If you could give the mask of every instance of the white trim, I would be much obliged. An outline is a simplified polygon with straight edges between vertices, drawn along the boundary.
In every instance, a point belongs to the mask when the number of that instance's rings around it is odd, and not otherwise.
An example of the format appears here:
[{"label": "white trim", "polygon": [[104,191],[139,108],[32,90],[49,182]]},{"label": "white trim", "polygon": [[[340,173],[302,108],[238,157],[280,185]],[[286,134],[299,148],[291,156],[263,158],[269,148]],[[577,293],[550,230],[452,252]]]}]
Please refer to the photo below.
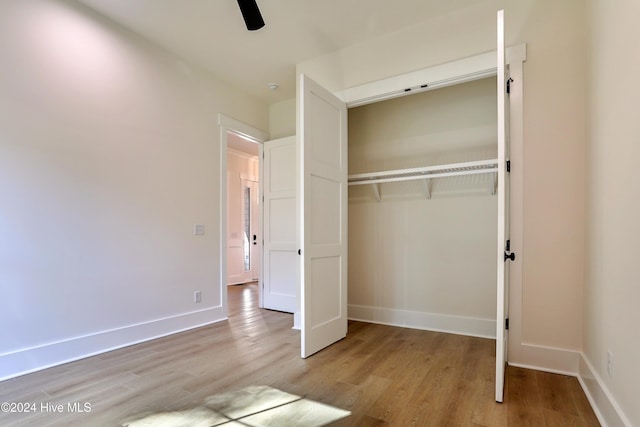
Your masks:
[{"label": "white trim", "polygon": [[[508,311],[510,322],[507,336],[508,340],[507,361],[510,365],[516,363],[522,363],[528,366],[539,366],[537,360],[527,357],[527,350],[522,344],[523,302],[523,266],[526,260],[523,219],[524,215],[524,171],[525,167],[524,158],[524,87],[523,83],[524,75],[523,63],[526,58],[526,44],[515,48],[507,49],[507,60],[509,64],[509,77],[513,79],[510,86],[509,105],[509,157],[511,164],[511,169],[509,176],[510,195],[509,199],[510,222],[509,226],[511,247],[511,252],[516,254],[516,259],[510,262],[509,270]],[[565,365],[553,363],[551,366],[537,367],[540,370],[567,371],[556,367]],[[575,373],[575,368],[568,370]]]},{"label": "white trim", "polygon": [[506,48],[506,64],[520,63],[525,62],[527,58],[527,47],[526,42],[518,45]]},{"label": "white trim", "polygon": [[551,369],[544,367],[530,365],[517,363],[513,363],[509,362],[508,365],[511,366],[525,369],[538,371],[568,376],[577,377],[577,374],[574,372],[555,369]]},{"label": "white trim", "polygon": [[437,88],[458,84],[491,76],[496,74],[496,52],[492,51],[404,74],[349,88],[336,94],[345,102],[349,108],[364,105]]},{"label": "white trim", "polygon": [[264,170],[265,166],[264,157],[264,142],[270,138],[265,138],[262,142],[258,144],[258,175],[259,173],[258,181],[259,201],[260,245],[260,262],[258,276],[258,308],[264,308],[264,302],[263,287],[264,285],[264,265],[265,261],[264,244],[264,232],[265,228],[264,219]]},{"label": "white trim", "polygon": [[631,427],[632,425],[602,379],[594,368],[585,354],[581,352],[578,369],[579,371],[577,377],[601,425],[605,427],[610,426],[620,426]]},{"label": "white trim", "polygon": [[[578,370],[579,351],[524,343],[519,343],[516,354],[511,353],[508,361],[510,365],[517,366],[528,367],[532,369],[549,372],[557,372],[568,373],[576,377]],[[511,346],[510,351],[515,349]]]},{"label": "white trim", "polygon": [[[435,89],[495,76],[497,71],[497,51],[491,51],[419,70],[344,89],[334,94],[344,101],[350,109],[355,107]],[[507,64],[514,62],[524,62],[526,58],[526,43],[506,48],[506,56]]]},{"label": "white trim", "polygon": [[264,132],[245,123],[225,115],[222,113],[218,113],[218,125],[239,135],[246,139],[257,143],[261,143],[269,138],[268,133]]},{"label": "white trim", "polygon": [[292,329],[297,330],[301,330],[301,313],[299,309],[293,313],[293,324]]},{"label": "white trim", "polygon": [[136,344],[226,320],[221,306],[205,309],[112,329],[23,349],[7,353],[0,354],[0,381],[103,353]]},{"label": "white trim", "polygon": [[[228,317],[227,286],[227,211],[228,207],[227,198],[227,161],[228,141],[227,136],[229,132],[233,133],[253,142],[257,143],[261,146],[263,141],[268,140],[268,134],[247,124],[220,113],[218,115],[218,123],[220,130],[219,139],[220,143],[219,152],[220,185],[219,192],[220,196],[219,203],[220,227],[219,231],[220,239],[220,243],[219,270],[220,296],[222,304],[223,315]],[[262,306],[262,293],[261,286],[258,286],[259,290],[259,306]],[[260,270],[259,277],[259,284],[262,284],[262,274]],[[262,169],[262,157],[259,156],[260,169]],[[262,182],[260,182],[260,193],[262,193]],[[259,268],[262,269],[262,261]],[[258,152],[261,153],[261,147]]]},{"label": "white trim", "polygon": [[495,339],[496,324],[495,320],[459,316],[445,315],[441,314],[406,310],[394,309],[379,307],[356,305],[348,305],[348,318],[352,320],[416,329],[465,335],[486,338]]}]

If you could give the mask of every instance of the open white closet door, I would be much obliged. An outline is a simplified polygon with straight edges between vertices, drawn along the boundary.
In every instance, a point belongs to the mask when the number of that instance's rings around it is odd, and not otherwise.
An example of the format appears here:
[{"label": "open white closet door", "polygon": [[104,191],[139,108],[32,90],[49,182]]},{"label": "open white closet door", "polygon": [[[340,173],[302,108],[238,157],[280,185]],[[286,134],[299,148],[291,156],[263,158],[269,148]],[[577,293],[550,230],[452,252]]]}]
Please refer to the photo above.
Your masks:
[{"label": "open white closet door", "polygon": [[264,142],[263,183],[264,204],[263,205],[264,236],[263,277],[263,308],[295,313],[297,305],[297,283],[298,244],[296,238],[296,145],[295,136]]},{"label": "open white closet door", "polygon": [[505,369],[507,360],[508,338],[509,260],[515,260],[515,254],[510,253],[509,226],[509,171],[508,162],[509,158],[508,121],[508,97],[507,93],[508,79],[505,61],[504,23],[504,11],[500,10],[497,16],[497,77],[498,131],[498,217],[497,262],[497,301],[496,332],[496,402],[502,402],[504,395]]},{"label": "open white closet door", "polygon": [[300,255],[301,300],[301,357],[305,358],[345,337],[347,332],[347,132],[347,111],[346,104],[302,73],[298,82],[298,161],[300,166],[298,191]]}]

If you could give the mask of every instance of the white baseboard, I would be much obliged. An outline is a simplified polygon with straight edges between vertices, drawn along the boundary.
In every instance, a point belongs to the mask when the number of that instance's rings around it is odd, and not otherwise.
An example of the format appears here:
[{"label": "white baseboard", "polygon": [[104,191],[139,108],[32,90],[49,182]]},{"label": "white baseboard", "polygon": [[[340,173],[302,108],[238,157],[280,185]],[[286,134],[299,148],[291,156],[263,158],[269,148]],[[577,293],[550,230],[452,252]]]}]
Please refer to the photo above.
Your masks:
[{"label": "white baseboard", "polygon": [[578,379],[599,421],[603,427],[632,427],[631,423],[622,410],[589,360],[584,353],[580,353],[579,368]]},{"label": "white baseboard", "polygon": [[297,330],[301,330],[301,313],[300,311],[296,311],[295,313],[294,311],[294,323],[292,329]]},{"label": "white baseboard", "polygon": [[560,370],[544,367],[532,365],[523,364],[519,363],[514,363],[509,361],[508,364],[510,366],[526,369],[533,370],[550,373],[568,376],[575,377],[577,376],[575,372]]},{"label": "white baseboard", "polygon": [[495,339],[496,329],[496,323],[494,320],[420,312],[359,305],[348,305],[348,318],[352,320],[418,329]]},{"label": "white baseboard", "polygon": [[577,376],[578,372],[578,366],[579,352],[572,350],[523,343],[519,345],[514,345],[510,342],[509,351],[509,365],[519,367],[547,372],[573,376]]},{"label": "white baseboard", "polygon": [[222,306],[201,310],[104,331],[94,333],[2,354],[0,354],[0,381],[70,362],[135,344],[221,321],[226,319],[223,315]]}]

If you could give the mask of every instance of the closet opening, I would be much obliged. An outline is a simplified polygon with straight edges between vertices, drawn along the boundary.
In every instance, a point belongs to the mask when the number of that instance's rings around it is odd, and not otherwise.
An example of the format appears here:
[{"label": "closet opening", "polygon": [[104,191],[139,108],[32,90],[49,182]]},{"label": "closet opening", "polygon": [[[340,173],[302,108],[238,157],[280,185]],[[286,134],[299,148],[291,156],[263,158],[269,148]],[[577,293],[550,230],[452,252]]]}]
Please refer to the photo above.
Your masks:
[{"label": "closet opening", "polygon": [[[520,255],[511,270],[512,255],[521,250],[522,170],[516,166],[514,175],[506,170],[513,140],[516,165],[522,165],[522,65],[526,58],[526,44],[504,49],[504,11],[497,11],[496,50],[331,93],[304,73],[298,75],[297,129],[299,166],[298,189],[300,264],[301,357],[305,358],[347,336],[347,319],[496,338],[496,401],[502,402],[508,342],[522,343],[519,322],[512,322],[509,332],[505,326],[509,313],[520,316]],[[422,92],[429,99],[445,98],[425,109],[407,108],[398,114],[386,105],[413,104]],[[513,206],[517,222],[514,239],[510,241],[510,217]],[[485,294],[482,275],[496,277]],[[511,310],[509,280],[512,275],[516,277]],[[477,244],[492,238],[495,245],[492,251],[486,246]],[[468,94],[450,96],[454,92],[470,89]],[[510,196],[512,174],[516,191]],[[357,115],[368,125],[358,124]],[[417,179],[414,173],[428,175]],[[507,96],[507,77],[511,88]]]},{"label": "closet opening", "polygon": [[497,204],[496,196],[498,147],[497,143],[496,80],[494,76],[348,109],[348,260],[348,309],[349,319],[496,339],[496,289]]}]

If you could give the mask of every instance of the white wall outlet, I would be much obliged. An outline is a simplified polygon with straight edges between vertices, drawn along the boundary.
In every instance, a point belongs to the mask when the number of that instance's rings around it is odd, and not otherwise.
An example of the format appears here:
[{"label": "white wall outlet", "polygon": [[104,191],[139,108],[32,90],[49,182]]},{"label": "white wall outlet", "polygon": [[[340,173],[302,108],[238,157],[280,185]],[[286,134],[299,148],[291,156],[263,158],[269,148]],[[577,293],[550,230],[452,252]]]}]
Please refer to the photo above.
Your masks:
[{"label": "white wall outlet", "polygon": [[198,291],[194,291],[193,298],[194,296],[194,303],[200,303],[202,298],[201,293],[201,291],[197,290]]},{"label": "white wall outlet", "polygon": [[194,235],[199,236],[203,236],[205,233],[204,225],[202,224],[194,224]]},{"label": "white wall outlet", "polygon": [[607,359],[606,363],[607,373],[609,377],[612,377],[613,375],[613,355],[611,350],[608,350],[607,353]]}]

